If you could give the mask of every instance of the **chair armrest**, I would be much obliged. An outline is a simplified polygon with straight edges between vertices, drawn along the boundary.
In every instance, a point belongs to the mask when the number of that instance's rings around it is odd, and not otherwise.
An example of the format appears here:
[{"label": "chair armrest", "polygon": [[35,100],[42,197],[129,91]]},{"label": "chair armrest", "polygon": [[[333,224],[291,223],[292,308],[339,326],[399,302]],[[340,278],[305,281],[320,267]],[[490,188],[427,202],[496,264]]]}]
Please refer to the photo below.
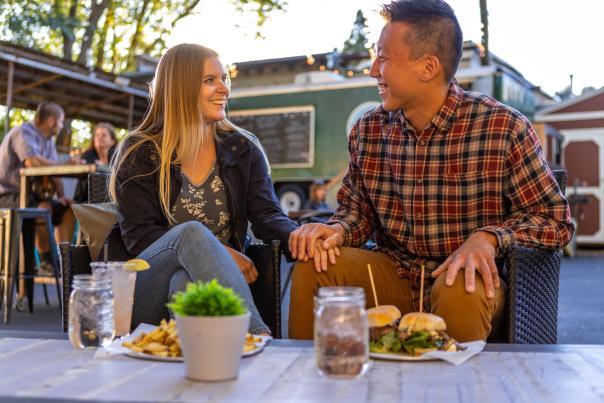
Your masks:
[{"label": "chair armrest", "polygon": [[255,283],[250,286],[254,301],[264,321],[269,327],[274,338],[281,338],[281,317],[280,266],[281,260],[280,241],[274,240],[269,244],[252,244],[247,247],[245,253],[253,262],[258,272],[258,277]]},{"label": "chair armrest", "polygon": [[66,242],[59,244],[60,260],[62,274],[63,292],[63,310],[62,314],[63,318],[63,331],[68,332],[68,317],[69,303],[72,286],[73,275],[78,274],[91,274],[90,264],[91,260],[88,247],[85,245],[76,246]]},{"label": "chair armrest", "polygon": [[508,252],[506,258],[507,279],[508,285],[507,308],[509,313],[507,325],[507,342],[517,344],[555,344],[557,340],[557,320],[560,267],[562,255],[561,250],[549,250],[516,246],[512,246]]}]

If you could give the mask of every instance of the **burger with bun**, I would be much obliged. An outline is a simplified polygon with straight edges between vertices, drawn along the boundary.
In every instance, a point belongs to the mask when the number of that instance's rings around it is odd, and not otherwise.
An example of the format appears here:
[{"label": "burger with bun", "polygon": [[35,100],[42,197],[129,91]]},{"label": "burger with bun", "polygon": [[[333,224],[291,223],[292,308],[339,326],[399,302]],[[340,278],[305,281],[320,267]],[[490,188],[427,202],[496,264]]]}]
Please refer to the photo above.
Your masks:
[{"label": "burger with bun", "polygon": [[417,356],[429,351],[439,350],[453,352],[465,349],[445,333],[446,324],[442,317],[433,314],[413,312],[402,316],[397,307],[385,305],[367,309],[370,335],[370,351],[378,353],[406,353]]}]

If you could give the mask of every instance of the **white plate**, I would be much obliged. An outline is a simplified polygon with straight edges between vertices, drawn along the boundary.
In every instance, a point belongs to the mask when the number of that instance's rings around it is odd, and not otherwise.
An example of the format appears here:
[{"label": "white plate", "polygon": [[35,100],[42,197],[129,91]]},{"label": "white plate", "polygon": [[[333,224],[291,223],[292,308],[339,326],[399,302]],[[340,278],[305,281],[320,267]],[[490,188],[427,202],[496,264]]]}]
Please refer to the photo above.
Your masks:
[{"label": "white plate", "polygon": [[[164,357],[152,355],[152,354],[136,352],[126,348],[124,349],[128,350],[123,353],[126,355],[135,358],[148,360],[168,362],[182,362],[184,361],[183,357]],[[242,357],[246,357],[251,356],[257,354],[263,350],[268,340],[272,340],[272,336],[263,336],[259,335],[257,336],[253,336],[261,339],[260,343],[256,343],[256,348],[250,351],[242,352]]]},{"label": "white plate", "polygon": [[436,350],[425,353],[419,356],[415,356],[405,353],[380,353],[370,352],[369,354],[371,358],[378,359],[396,361],[419,361],[442,360],[449,362],[455,365],[459,365],[483,350],[486,343],[481,340],[476,341],[461,343],[459,343],[467,349],[461,351],[453,352],[440,351]]},{"label": "white plate", "polygon": [[438,360],[438,358],[424,355],[417,356],[413,356],[409,354],[405,353],[382,353],[370,352],[369,355],[371,358],[384,360],[399,361],[427,361]]}]

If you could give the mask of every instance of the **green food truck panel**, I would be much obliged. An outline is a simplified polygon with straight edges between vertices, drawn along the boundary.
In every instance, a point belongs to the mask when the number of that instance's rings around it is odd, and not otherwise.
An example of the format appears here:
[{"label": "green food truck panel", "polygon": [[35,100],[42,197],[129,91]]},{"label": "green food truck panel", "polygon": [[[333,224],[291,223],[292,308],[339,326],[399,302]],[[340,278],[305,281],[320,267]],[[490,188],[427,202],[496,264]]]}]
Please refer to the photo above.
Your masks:
[{"label": "green food truck panel", "polygon": [[296,89],[291,92],[285,92],[238,96],[236,91],[229,101],[229,117],[235,124],[254,133],[264,146],[271,164],[273,180],[277,182],[304,182],[319,178],[326,179],[334,176],[347,165],[348,158],[347,147],[347,131],[363,113],[380,104],[375,83],[362,86],[324,86],[333,88],[304,90]]}]

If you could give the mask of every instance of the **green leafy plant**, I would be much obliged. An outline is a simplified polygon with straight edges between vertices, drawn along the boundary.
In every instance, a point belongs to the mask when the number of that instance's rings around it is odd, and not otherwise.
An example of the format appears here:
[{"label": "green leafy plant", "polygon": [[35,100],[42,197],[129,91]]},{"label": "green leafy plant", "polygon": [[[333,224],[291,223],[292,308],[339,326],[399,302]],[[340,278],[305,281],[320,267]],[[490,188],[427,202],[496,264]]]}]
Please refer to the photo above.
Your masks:
[{"label": "green leafy plant", "polygon": [[188,284],[186,290],[175,294],[172,302],[166,305],[175,313],[182,316],[232,316],[241,315],[247,312],[243,299],[230,288],[226,288],[222,286],[215,279],[206,283],[199,281]]}]

